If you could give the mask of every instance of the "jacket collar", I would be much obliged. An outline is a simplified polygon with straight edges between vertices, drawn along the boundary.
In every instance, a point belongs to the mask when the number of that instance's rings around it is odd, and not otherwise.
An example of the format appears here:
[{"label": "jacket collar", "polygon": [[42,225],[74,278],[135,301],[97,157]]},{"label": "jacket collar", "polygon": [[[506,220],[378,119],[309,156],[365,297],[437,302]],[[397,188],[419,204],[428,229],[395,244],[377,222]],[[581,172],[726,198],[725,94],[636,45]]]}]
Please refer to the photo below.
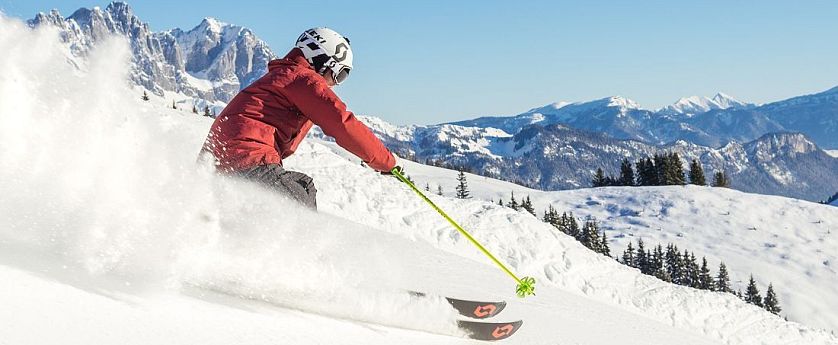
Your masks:
[{"label": "jacket collar", "polygon": [[302,51],[298,48],[292,48],[283,58],[279,59],[272,60],[268,65],[268,69],[269,71],[282,65],[298,65],[306,68],[313,69],[306,59]]}]

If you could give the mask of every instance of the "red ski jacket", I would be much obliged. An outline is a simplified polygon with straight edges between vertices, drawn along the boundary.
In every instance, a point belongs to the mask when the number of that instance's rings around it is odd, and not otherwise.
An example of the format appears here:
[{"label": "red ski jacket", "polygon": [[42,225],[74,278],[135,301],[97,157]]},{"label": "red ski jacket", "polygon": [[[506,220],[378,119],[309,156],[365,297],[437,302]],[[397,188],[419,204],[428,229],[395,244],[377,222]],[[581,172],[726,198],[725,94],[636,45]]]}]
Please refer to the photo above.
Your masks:
[{"label": "red ski jacket", "polygon": [[218,169],[228,172],[241,171],[258,165],[281,164],[283,159],[293,154],[313,124],[319,125],[325,134],[334,138],[337,144],[359,157],[376,171],[390,171],[395,165],[395,158],[373,133],[349,111],[346,106],[330,88],[323,76],[315,72],[298,48],[294,48],[284,58],[270,61],[267,74],[239,92],[215,119],[204,145],[204,150],[212,153],[216,159]]}]

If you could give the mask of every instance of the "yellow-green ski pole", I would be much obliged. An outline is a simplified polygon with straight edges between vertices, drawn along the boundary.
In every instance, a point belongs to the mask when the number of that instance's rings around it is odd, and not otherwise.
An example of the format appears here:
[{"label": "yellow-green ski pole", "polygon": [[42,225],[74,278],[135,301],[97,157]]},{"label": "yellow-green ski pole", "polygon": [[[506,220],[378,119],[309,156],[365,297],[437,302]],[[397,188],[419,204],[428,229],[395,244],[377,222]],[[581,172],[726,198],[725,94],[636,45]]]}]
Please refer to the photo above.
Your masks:
[{"label": "yellow-green ski pole", "polygon": [[426,196],[410,181],[401,173],[398,168],[392,168],[391,173],[408,186],[441,215],[455,228],[473,244],[495,263],[499,267],[517,282],[516,294],[522,298],[530,295],[534,295],[535,286],[535,279],[531,277],[524,277],[520,279],[475,239]]}]

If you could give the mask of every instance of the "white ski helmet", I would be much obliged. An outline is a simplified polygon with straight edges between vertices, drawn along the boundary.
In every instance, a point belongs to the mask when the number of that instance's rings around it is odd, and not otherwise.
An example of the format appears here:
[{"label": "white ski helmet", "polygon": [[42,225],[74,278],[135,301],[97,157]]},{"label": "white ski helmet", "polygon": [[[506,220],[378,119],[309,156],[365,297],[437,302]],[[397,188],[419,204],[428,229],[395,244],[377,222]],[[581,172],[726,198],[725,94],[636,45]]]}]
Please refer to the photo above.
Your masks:
[{"label": "white ski helmet", "polygon": [[349,39],[328,28],[322,27],[307,30],[301,34],[296,43],[296,47],[301,49],[306,59],[318,73],[325,76],[327,69],[332,70],[332,78],[335,84],[340,84],[347,78],[352,68],[353,54],[350,46]]}]

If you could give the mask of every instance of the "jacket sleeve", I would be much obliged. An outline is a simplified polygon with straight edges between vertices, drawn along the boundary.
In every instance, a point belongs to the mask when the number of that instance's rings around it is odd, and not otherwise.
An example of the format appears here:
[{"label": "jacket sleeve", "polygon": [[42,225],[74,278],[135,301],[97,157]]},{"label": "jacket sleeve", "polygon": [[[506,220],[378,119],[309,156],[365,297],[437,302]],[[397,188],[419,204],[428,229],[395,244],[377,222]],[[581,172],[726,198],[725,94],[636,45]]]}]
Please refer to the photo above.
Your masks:
[{"label": "jacket sleeve", "polygon": [[284,89],[285,96],[312,122],[320,127],[326,135],[333,137],[337,144],[360,158],[372,168],[378,171],[390,171],[395,165],[395,159],[392,154],[371,131],[350,112],[336,94],[326,85],[325,80],[318,80],[312,76],[302,75],[287,85]]}]

